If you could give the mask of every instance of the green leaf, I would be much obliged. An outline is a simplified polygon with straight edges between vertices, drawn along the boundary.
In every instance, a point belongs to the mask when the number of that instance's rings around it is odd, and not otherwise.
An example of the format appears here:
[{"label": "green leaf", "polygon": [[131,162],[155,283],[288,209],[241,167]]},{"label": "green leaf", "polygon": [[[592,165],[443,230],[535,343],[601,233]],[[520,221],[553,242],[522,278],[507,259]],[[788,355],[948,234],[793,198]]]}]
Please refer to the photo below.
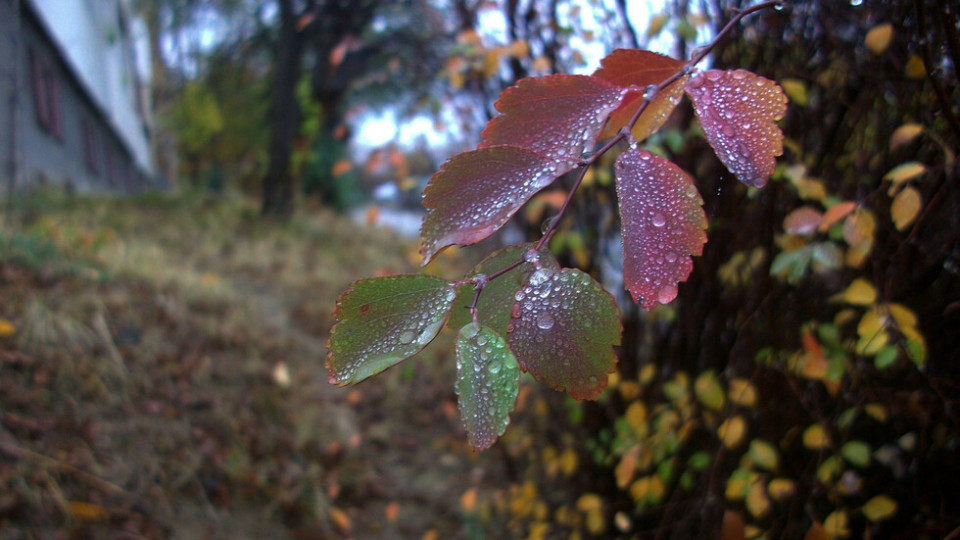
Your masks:
[{"label": "green leaf", "polygon": [[891,367],[897,361],[899,352],[897,346],[893,345],[883,345],[877,353],[874,359],[875,367],[879,370],[885,370]]},{"label": "green leaf", "polygon": [[337,320],[327,344],[328,352],[326,363],[330,383],[343,386],[357,383],[390,367],[422,350],[439,332],[450,311],[455,295],[454,287],[449,281],[426,275],[402,275],[355,281],[338,299],[335,314]]},{"label": "green leaf", "polygon": [[[522,265],[487,283],[480,296],[477,307],[479,324],[488,326],[502,336],[506,335],[507,327],[510,321],[511,309],[515,302],[515,296],[538,266],[559,270],[559,264],[549,251],[531,252],[535,244],[530,243],[508,247],[497,251],[486,258],[471,271],[468,277],[475,277],[479,275],[491,275],[524,258]],[[454,309],[446,326],[457,330],[472,321],[467,307],[473,302],[475,288],[472,284],[466,284],[459,289]]]},{"label": "green leaf", "polygon": [[870,446],[866,442],[856,440],[845,443],[841,448],[841,455],[851,464],[858,467],[865,467],[869,465],[871,452]]},{"label": "green leaf", "polygon": [[556,390],[566,390],[569,395],[577,399],[595,399],[606,386],[609,373],[615,369],[617,359],[613,347],[620,344],[621,326],[616,302],[601,286],[588,275],[577,269],[556,270],[544,266],[531,274],[527,283],[515,296],[516,300],[507,329],[507,341],[514,352],[521,367]]},{"label": "green leaf", "polygon": [[706,452],[700,451],[702,452],[697,452],[690,456],[688,460],[688,465],[692,470],[701,471],[706,470],[712,462],[711,456]]},{"label": "green leaf", "polygon": [[456,390],[459,397],[458,404],[462,421],[471,445],[480,450],[490,447],[505,430],[518,393],[519,375],[518,363],[501,336],[491,329],[471,322],[460,330],[457,342],[457,366],[458,372]]}]

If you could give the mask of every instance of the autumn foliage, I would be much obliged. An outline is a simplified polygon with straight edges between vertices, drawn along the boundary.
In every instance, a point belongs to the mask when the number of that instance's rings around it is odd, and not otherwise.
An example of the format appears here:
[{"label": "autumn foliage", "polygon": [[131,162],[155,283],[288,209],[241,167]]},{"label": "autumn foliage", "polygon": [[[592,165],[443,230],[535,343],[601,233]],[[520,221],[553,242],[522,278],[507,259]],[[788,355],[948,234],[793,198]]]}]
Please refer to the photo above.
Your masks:
[{"label": "autumn foliage", "polygon": [[[782,134],[774,122],[784,115],[787,99],[776,83],[744,70],[710,70],[689,76],[702,54],[687,62],[640,50],[618,50],[607,56],[593,76],[559,75],[523,79],[503,92],[495,105],[500,114],[487,123],[478,149],[451,157],[431,179],[424,193],[423,204],[428,211],[421,229],[421,254],[425,265],[444,247],[473,245],[491,236],[537,193],[571,170],[580,175],[567,197],[568,204],[588,169],[605,153],[626,142],[615,167],[623,241],[625,287],[645,310],[672,301],[693,268],[692,256],[701,255],[708,224],[694,179],[674,163],[640,148],[637,144],[661,127],[685,94],[689,97],[708,139],[721,161],[745,184],[761,188],[773,172],[776,157],[782,153]],[[461,415],[471,443],[480,450],[489,446],[504,432],[517,391],[520,369],[577,399],[595,399],[608,384],[608,374],[614,372],[621,329],[616,303],[597,281],[577,269],[562,268],[544,247],[555,230],[556,218],[537,244],[499,250],[460,281],[415,275],[369,279],[356,282],[339,298],[327,361],[331,384],[352,385],[415,354],[434,338],[450,315],[457,321],[458,389]],[[598,149],[599,138],[611,137]]]}]

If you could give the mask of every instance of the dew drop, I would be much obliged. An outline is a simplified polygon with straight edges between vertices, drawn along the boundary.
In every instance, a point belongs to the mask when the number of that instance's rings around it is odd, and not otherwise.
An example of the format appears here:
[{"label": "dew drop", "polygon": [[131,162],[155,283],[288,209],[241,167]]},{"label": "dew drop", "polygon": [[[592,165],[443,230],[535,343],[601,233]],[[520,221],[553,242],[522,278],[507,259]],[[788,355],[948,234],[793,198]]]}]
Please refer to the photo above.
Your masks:
[{"label": "dew drop", "polygon": [[651,220],[652,224],[656,227],[663,227],[666,223],[666,217],[661,212],[657,212],[653,214]]},{"label": "dew drop", "polygon": [[675,252],[671,251],[666,251],[665,256],[666,260],[671,263],[676,262],[677,258],[677,254]]},{"label": "dew drop", "polygon": [[665,304],[670,302],[676,298],[678,291],[676,286],[672,285],[666,285],[660,289],[658,293],[658,300],[661,304]]},{"label": "dew drop", "polygon": [[550,314],[546,313],[541,313],[537,318],[537,325],[539,329],[548,330],[554,326],[554,318]]},{"label": "dew drop", "polygon": [[488,369],[489,373],[494,374],[498,373],[501,369],[501,362],[496,359],[495,359],[490,362]]},{"label": "dew drop", "polygon": [[407,344],[411,343],[414,339],[414,334],[411,330],[406,330],[401,333],[398,338],[399,343],[403,344]]},{"label": "dew drop", "polygon": [[486,344],[488,340],[488,339],[485,335],[481,334],[476,337],[476,341],[477,345],[482,346]]}]

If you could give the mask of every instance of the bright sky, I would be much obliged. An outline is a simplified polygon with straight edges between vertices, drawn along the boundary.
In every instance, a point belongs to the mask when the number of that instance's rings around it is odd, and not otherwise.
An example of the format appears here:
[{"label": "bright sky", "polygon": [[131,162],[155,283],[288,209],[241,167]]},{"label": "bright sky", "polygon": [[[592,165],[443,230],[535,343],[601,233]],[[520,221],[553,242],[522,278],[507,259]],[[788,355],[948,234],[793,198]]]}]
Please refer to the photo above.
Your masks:
[{"label": "bright sky", "polygon": [[[411,148],[423,137],[430,147],[441,146],[463,135],[462,133],[451,133],[450,128],[458,124],[450,110],[442,114],[448,117],[444,120],[445,132],[436,131],[433,119],[426,116],[419,116],[409,120],[399,121],[395,110],[389,109],[374,113],[370,113],[360,116],[357,121],[357,132],[353,142],[356,153],[363,155],[376,148],[396,141],[402,148]],[[503,12],[499,9],[482,9],[479,14],[478,21],[481,35],[487,43],[507,44],[507,27]],[[627,3],[628,15],[633,26],[641,37],[645,34],[651,18],[663,10],[664,0],[640,1],[634,0]],[[604,45],[597,40],[589,42],[575,36],[570,44],[584,56],[587,63],[573,72],[587,74],[592,73],[599,65],[600,60],[606,52]],[[651,50],[669,55],[674,39],[668,29],[645,45]],[[597,32],[602,31],[602,24],[594,16],[594,11],[584,4],[579,11],[581,28]],[[605,0],[609,8],[613,8],[613,0]],[[561,13],[561,17],[566,18],[567,13]],[[708,36],[704,35],[700,38],[705,40]]]}]

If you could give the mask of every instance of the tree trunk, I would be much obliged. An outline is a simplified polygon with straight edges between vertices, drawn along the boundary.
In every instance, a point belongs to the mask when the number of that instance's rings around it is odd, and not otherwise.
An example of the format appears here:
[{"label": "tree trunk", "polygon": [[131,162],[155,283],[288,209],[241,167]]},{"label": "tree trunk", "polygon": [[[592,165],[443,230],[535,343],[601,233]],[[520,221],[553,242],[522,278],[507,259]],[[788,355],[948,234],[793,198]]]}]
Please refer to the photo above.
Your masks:
[{"label": "tree trunk", "polygon": [[268,168],[263,182],[261,215],[280,218],[289,217],[292,212],[295,182],[290,169],[291,155],[299,124],[299,106],[296,96],[296,86],[301,70],[301,60],[303,49],[303,37],[297,26],[297,16],[294,12],[292,0],[278,0],[281,18],[279,36],[277,46],[275,82],[271,112],[271,136],[268,158]]}]

